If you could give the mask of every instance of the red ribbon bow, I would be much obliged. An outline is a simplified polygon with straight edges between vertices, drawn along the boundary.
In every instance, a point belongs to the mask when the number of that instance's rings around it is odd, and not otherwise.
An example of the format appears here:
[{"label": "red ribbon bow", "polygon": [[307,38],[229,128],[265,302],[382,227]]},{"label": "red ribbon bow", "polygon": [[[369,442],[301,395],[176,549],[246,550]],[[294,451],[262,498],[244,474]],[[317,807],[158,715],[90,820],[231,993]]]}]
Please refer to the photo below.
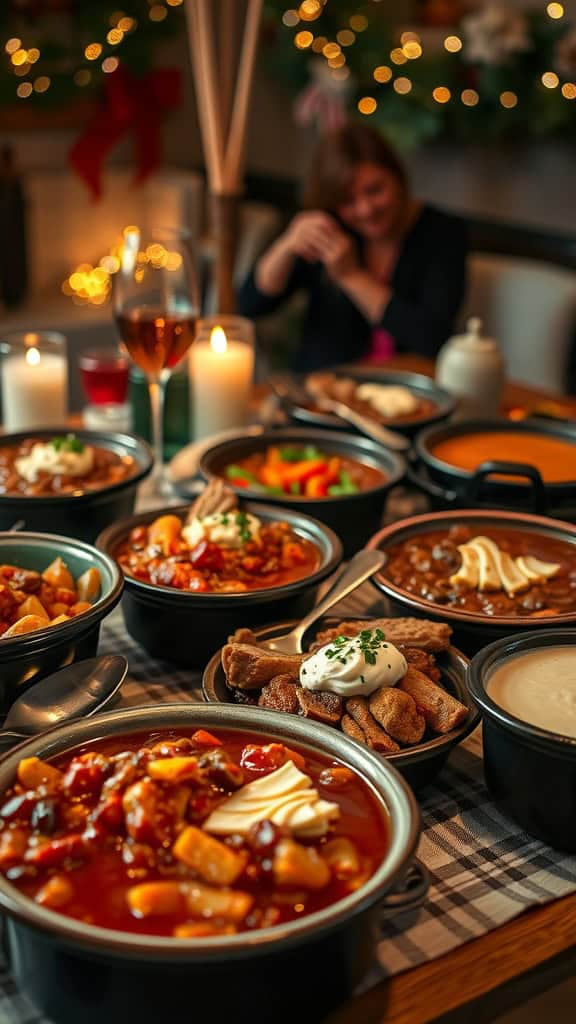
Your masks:
[{"label": "red ribbon bow", "polygon": [[160,162],[161,148],[161,120],[165,112],[178,107],[181,102],[181,76],[179,70],[171,69],[153,71],[142,77],[135,77],[120,65],[115,71],[105,76],[106,94],[104,104],[88,123],[84,132],[71,149],[69,159],[73,168],[86,183],[96,201],[102,194],[101,177],[105,158],[114,145],[128,132],[134,136],[136,148],[136,169],[135,182],[140,183],[157,168]]}]

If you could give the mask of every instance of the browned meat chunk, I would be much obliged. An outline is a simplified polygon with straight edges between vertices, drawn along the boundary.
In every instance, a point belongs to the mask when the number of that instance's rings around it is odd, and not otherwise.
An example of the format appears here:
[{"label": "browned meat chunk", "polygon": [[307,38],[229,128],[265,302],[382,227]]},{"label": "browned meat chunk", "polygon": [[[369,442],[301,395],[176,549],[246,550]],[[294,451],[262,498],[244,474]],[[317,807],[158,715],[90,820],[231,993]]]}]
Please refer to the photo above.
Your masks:
[{"label": "browned meat chunk", "polygon": [[447,733],[465,720],[468,715],[468,708],[434,683],[426,676],[410,665],[405,677],[399,684],[400,688],[412,697],[419,712],[424,718],[428,726],[434,731],[440,733]]},{"label": "browned meat chunk", "polygon": [[395,740],[408,745],[416,744],[421,740],[425,730],[425,719],[417,710],[414,700],[405,692],[389,687],[382,687],[371,695],[369,699],[369,708],[373,716]]},{"label": "browned meat chunk", "polygon": [[228,639],[228,643],[246,643],[258,646],[258,640],[256,635],[253,630],[247,627],[239,627]]},{"label": "browned meat chunk", "polygon": [[191,506],[187,516],[187,521],[213,514],[223,514],[236,508],[238,504],[237,498],[233,491],[219,478],[213,478]]},{"label": "browned meat chunk", "polygon": [[337,725],[343,715],[343,702],[341,697],[336,694],[327,692],[313,692],[298,686],[297,693],[301,714],[305,717],[331,725]]},{"label": "browned meat chunk", "polygon": [[290,675],[282,674],[272,678],[270,682],[263,687],[258,702],[259,706],[288,713],[297,714],[299,707],[297,692],[298,687]]},{"label": "browned meat chunk", "polygon": [[407,662],[419,671],[427,676],[435,682],[440,682],[441,676],[441,672],[437,665],[433,654],[418,648],[402,646],[401,648]]},{"label": "browned meat chunk", "polygon": [[297,682],[299,678],[299,671],[304,655],[288,655],[269,651],[252,644],[236,643],[228,643],[223,648],[221,661],[230,687],[249,690],[259,688],[270,682],[275,675],[288,675],[293,681]]},{"label": "browned meat chunk", "polygon": [[380,628],[384,633],[387,641],[397,646],[404,645],[414,648],[419,648],[425,651],[439,651],[444,650],[449,646],[452,629],[448,624],[407,617],[405,618],[382,618],[367,620],[358,620],[344,621],[336,626],[321,632],[317,635],[314,645],[310,648],[311,652],[334,639],[337,635],[355,636],[362,630]]},{"label": "browned meat chunk", "polygon": [[365,735],[363,731],[356,721],[349,714],[344,714],[341,721],[341,725],[342,731],[352,738],[363,743],[367,743]]},{"label": "browned meat chunk", "polygon": [[351,697],[346,702],[346,711],[362,729],[367,745],[378,751],[386,753],[395,752],[400,749],[399,745],[378,725],[370,713],[367,700],[363,697]]}]

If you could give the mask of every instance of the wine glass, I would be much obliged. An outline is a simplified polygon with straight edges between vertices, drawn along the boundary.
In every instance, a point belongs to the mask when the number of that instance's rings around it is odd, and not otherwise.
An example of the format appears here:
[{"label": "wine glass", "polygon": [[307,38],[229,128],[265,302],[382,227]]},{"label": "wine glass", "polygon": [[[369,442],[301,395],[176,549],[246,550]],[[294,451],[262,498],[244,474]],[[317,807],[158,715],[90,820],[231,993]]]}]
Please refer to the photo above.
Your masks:
[{"label": "wine glass", "polygon": [[183,229],[152,228],[149,242],[142,239],[139,228],[126,228],[119,270],[114,276],[114,309],[117,326],[123,342],[131,357],[144,373],[147,379],[150,401],[155,465],[147,490],[150,495],[165,496],[171,492],[163,468],[163,429],[165,390],[170,375],[186,354],[194,340],[199,309],[198,279],[189,242],[189,233]]}]

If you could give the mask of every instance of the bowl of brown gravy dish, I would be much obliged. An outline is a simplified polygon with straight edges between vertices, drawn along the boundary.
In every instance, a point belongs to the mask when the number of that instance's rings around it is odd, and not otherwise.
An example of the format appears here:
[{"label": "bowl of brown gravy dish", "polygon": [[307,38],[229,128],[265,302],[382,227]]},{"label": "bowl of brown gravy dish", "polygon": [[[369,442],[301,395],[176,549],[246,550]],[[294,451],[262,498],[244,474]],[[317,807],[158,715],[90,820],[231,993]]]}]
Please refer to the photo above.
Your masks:
[{"label": "bowl of brown gravy dish", "polygon": [[514,512],[469,510],[429,513],[402,520],[387,526],[372,538],[368,546],[384,550],[387,557],[386,565],[372,580],[397,614],[410,614],[446,621],[453,629],[454,643],[468,654],[476,653],[485,644],[515,632],[543,628],[558,629],[576,625],[576,525],[550,518]]}]

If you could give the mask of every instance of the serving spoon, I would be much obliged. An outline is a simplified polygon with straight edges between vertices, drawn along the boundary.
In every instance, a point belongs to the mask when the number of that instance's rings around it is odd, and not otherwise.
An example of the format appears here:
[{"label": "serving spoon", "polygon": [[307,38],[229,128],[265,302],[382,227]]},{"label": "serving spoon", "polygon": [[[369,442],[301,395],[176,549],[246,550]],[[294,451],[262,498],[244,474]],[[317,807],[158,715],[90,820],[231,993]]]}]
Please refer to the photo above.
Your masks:
[{"label": "serving spoon", "polygon": [[402,435],[381,425],[352,409],[344,403],[331,398],[325,395],[309,395],[304,388],[285,375],[275,374],[268,379],[272,389],[278,397],[295,405],[302,405],[308,403],[313,396],[314,404],[323,411],[330,412],[354,426],[357,430],[384,446],[396,451],[407,451],[410,446],[410,440]]},{"label": "serving spoon", "polygon": [[302,640],[307,629],[339,601],[347,596],[383,566],[387,557],[383,551],[363,549],[352,557],[348,565],[341,573],[322,599],[301,621],[296,627],[287,633],[265,640],[259,640],[257,644],[275,652],[287,654],[298,654],[302,652]]},{"label": "serving spoon", "polygon": [[18,698],[11,707],[0,732],[0,752],[9,749],[29,736],[41,733],[69,720],[91,716],[109,704],[120,688],[128,672],[128,661],[123,655],[103,655],[68,665],[35,684]]}]

